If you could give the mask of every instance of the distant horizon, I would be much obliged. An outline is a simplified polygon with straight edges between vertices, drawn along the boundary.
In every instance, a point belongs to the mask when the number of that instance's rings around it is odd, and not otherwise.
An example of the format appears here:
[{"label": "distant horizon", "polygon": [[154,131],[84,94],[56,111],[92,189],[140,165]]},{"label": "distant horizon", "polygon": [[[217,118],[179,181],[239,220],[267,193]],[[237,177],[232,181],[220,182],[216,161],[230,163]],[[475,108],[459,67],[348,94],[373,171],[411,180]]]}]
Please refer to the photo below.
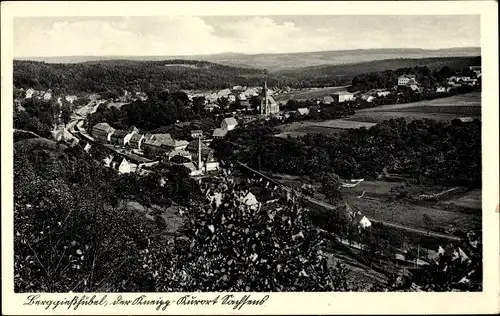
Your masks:
[{"label": "distant horizon", "polygon": [[264,53],[255,53],[233,52],[229,51],[227,52],[213,53],[185,54],[179,55],[175,54],[171,55],[167,54],[158,54],[126,55],[112,54],[106,55],[102,54],[94,55],[69,55],[47,56],[38,55],[28,56],[19,56],[12,58],[15,59],[44,58],[56,59],[54,58],[83,57],[179,57],[206,56],[229,55],[243,55],[247,56],[268,55],[286,55],[314,53],[340,52],[361,51],[373,51],[408,50],[419,51],[417,50],[426,51],[440,51],[466,49],[481,49],[481,46],[453,46],[455,47],[432,48],[403,47],[383,48],[368,48],[350,49],[328,50],[308,51],[286,52]]}]

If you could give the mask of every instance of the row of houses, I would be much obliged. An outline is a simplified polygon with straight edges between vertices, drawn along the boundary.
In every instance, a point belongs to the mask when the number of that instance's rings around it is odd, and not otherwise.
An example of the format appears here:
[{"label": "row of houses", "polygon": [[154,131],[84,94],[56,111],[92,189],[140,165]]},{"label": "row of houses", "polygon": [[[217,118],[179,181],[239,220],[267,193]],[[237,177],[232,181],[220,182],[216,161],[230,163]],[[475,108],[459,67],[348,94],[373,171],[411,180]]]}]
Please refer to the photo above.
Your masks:
[{"label": "row of houses", "polygon": [[[92,129],[92,135],[94,139],[102,143],[123,147],[129,150],[134,151],[156,161],[166,161],[181,164],[188,169],[191,175],[198,175],[219,169],[219,164],[215,161],[213,151],[206,143],[201,141],[203,134],[202,130],[193,130],[191,133],[192,138],[198,138],[191,142],[173,139],[170,134],[166,133],[162,134],[153,134],[149,133],[141,134],[137,128],[132,127],[127,130],[116,130],[107,123],[98,123]],[[129,162],[120,162],[119,166],[123,164],[122,169],[127,170]],[[231,129],[235,127],[223,122],[223,127]]]}]

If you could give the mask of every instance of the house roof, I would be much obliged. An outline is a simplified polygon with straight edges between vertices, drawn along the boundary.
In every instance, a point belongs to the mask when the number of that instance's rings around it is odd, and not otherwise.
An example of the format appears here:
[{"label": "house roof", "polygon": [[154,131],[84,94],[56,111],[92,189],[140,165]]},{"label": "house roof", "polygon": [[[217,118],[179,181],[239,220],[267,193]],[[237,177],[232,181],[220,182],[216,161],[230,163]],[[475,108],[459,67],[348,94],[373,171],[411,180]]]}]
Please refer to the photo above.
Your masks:
[{"label": "house roof", "polygon": [[307,114],[309,113],[309,109],[307,108],[298,108],[297,111],[301,114]]},{"label": "house roof", "polygon": [[196,170],[196,169],[195,165],[191,162],[186,162],[188,163],[183,163],[182,165],[192,171]]},{"label": "house roof", "polygon": [[[186,150],[189,151],[198,152],[198,140],[193,140],[187,145]],[[210,149],[207,145],[202,142],[201,141],[200,145],[202,152],[209,151]]]},{"label": "house roof", "polygon": [[224,137],[226,134],[227,132],[228,131],[221,128],[216,128],[213,133],[213,136],[216,137]]},{"label": "house roof", "polygon": [[224,122],[228,125],[234,125],[236,126],[238,124],[235,118],[231,117],[232,118],[226,118],[222,121]]},{"label": "house roof", "polygon": [[133,134],[130,140],[131,141],[139,142],[144,136],[143,134],[139,134],[135,133],[137,134]]},{"label": "house roof", "polygon": [[162,134],[153,134],[150,139],[155,140],[163,141],[172,140],[172,138],[170,134],[166,133]]},{"label": "house roof", "polygon": [[333,103],[334,101],[334,99],[330,96],[326,96],[323,98],[323,102],[326,103]]},{"label": "house roof", "polygon": [[415,75],[409,74],[404,74],[399,77],[398,78],[398,79],[405,78],[405,77],[411,79],[415,79],[416,77]]},{"label": "house roof", "polygon": [[105,132],[109,132],[113,130],[115,130],[107,123],[99,123],[95,125],[94,125],[92,129],[93,130],[100,130]]},{"label": "house roof", "polygon": [[122,138],[126,136],[129,132],[124,130],[115,130],[113,134],[112,133],[112,137],[118,137]]},{"label": "house roof", "polygon": [[353,95],[353,93],[346,91],[339,91],[332,93],[332,95]]},{"label": "house roof", "polygon": [[163,142],[164,147],[165,146],[172,147],[186,146],[190,143],[189,142],[182,140],[180,140],[168,139]]}]

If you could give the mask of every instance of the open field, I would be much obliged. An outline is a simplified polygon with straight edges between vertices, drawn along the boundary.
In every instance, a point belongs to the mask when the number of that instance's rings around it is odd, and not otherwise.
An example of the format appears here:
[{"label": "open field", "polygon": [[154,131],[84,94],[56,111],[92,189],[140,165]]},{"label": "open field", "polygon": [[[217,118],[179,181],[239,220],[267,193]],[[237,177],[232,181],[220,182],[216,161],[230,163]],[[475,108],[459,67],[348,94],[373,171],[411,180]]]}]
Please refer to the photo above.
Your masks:
[{"label": "open field", "polygon": [[339,86],[335,87],[313,88],[307,89],[295,90],[287,93],[277,94],[273,95],[273,98],[278,102],[286,103],[289,99],[300,100],[305,100],[309,99],[322,98],[336,92],[345,90],[349,86]]},{"label": "open field", "polygon": [[361,121],[348,120],[336,119],[338,120],[318,121],[306,121],[294,122],[278,126],[277,128],[284,133],[300,133],[294,136],[306,134],[338,134],[344,132],[349,129],[362,127],[369,128],[377,124]]},{"label": "open field", "polygon": [[381,111],[389,111],[405,109],[412,108],[417,108],[422,106],[445,107],[481,107],[481,92],[472,92],[466,94],[456,95],[448,97],[440,98],[432,100],[427,100],[410,103],[398,104],[392,104],[384,105],[373,108],[364,109],[356,111],[358,113]]},{"label": "open field", "polygon": [[451,199],[444,202],[442,204],[461,207],[481,211],[482,209],[482,194],[481,190],[472,190],[461,196],[460,197]]},{"label": "open field", "polygon": [[[395,112],[397,111],[392,112],[386,111],[388,112],[372,112],[356,113],[355,115],[344,119],[347,120],[360,121],[373,123],[377,123],[377,124],[390,119],[404,118],[408,122],[415,120],[431,119],[439,121],[450,121],[458,117],[464,116],[463,114],[459,115],[455,114],[443,113],[429,113],[407,112]],[[469,114],[468,116],[473,116]]]},{"label": "open field", "polygon": [[[437,232],[443,232],[444,228],[451,232],[455,230],[464,231],[481,229],[481,212],[459,212],[441,204],[452,203],[456,205],[481,208],[481,190],[475,190],[455,195],[445,203],[439,202],[430,202],[422,203],[405,199],[401,200],[389,200],[396,195],[392,192],[393,188],[400,187],[402,183],[398,182],[376,181],[365,181],[353,188],[345,188],[341,189],[344,201],[370,218]],[[404,190],[415,196],[424,193],[443,191],[447,187],[439,186],[426,186],[405,184]],[[302,183],[307,183],[309,179],[300,177],[280,174],[272,174],[276,179],[289,187],[300,188]],[[313,184],[317,191],[314,198],[326,201],[326,197],[319,191],[320,183]],[[424,213],[432,220],[429,226],[423,218]],[[363,198],[357,198],[364,193]]]}]

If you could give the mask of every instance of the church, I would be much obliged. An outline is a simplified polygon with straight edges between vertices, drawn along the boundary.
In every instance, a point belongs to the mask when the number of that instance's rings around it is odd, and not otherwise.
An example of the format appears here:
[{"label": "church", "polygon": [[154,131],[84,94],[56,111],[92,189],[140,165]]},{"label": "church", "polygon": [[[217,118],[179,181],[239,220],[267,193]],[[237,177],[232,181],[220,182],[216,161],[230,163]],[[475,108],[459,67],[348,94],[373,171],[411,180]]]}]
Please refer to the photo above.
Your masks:
[{"label": "church", "polygon": [[260,114],[263,115],[275,114],[279,112],[279,106],[272,96],[269,93],[267,86],[267,82],[265,80],[261,96]]}]

